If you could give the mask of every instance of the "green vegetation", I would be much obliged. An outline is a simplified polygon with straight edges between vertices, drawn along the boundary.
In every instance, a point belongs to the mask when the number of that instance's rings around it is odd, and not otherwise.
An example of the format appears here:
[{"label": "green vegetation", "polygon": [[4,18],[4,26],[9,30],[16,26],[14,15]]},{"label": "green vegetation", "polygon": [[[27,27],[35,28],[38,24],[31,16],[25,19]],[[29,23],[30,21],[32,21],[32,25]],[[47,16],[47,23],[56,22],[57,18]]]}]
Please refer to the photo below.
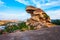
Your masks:
[{"label": "green vegetation", "polygon": [[47,19],[49,16],[45,13],[44,12],[44,17]]},{"label": "green vegetation", "polygon": [[19,28],[15,25],[11,25],[13,26],[7,26],[4,30],[4,32],[9,32],[9,33],[13,32],[13,31],[18,29]]},{"label": "green vegetation", "polygon": [[51,21],[53,24],[60,25],[60,20],[56,19],[58,20],[51,20]]},{"label": "green vegetation", "polygon": [[18,30],[23,31],[28,30],[28,26],[24,23],[26,22],[21,22],[23,23],[18,23],[18,25],[7,26],[4,31],[6,32],[10,32],[9,33],[16,31],[14,30]]},{"label": "green vegetation", "polygon": [[[22,31],[31,30],[35,30],[33,26],[30,26],[30,27],[25,24],[27,23],[23,22],[19,22],[21,23],[18,23],[18,25],[12,25],[6,26],[4,30],[0,30],[0,34],[10,33],[16,31],[17,30]],[[52,23],[58,25],[60,25],[60,20],[51,20]]]},{"label": "green vegetation", "polygon": [[19,28],[21,31],[28,30],[29,29],[25,22],[20,23],[18,24]]},{"label": "green vegetation", "polygon": [[30,30],[34,29],[32,28],[29,29],[29,28],[26,24],[25,22],[20,22],[22,23],[18,23],[18,25],[12,25],[6,26],[4,30],[2,31],[0,31],[0,34],[9,33],[13,32],[17,30],[23,31]]}]

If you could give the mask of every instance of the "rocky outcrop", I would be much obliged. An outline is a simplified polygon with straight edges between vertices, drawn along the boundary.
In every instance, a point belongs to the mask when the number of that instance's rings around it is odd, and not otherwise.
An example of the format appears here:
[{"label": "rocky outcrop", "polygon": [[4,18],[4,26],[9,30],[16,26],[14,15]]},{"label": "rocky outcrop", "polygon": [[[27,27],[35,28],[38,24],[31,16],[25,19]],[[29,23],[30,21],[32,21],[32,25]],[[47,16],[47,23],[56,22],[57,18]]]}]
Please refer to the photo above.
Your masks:
[{"label": "rocky outcrop", "polygon": [[26,8],[26,12],[30,14],[31,14],[31,18],[27,20],[26,25],[30,26],[29,27],[33,26],[35,30],[36,29],[39,29],[45,27],[50,27],[51,26],[51,22],[50,18],[44,11],[39,8],[33,7],[34,6],[29,6]]}]

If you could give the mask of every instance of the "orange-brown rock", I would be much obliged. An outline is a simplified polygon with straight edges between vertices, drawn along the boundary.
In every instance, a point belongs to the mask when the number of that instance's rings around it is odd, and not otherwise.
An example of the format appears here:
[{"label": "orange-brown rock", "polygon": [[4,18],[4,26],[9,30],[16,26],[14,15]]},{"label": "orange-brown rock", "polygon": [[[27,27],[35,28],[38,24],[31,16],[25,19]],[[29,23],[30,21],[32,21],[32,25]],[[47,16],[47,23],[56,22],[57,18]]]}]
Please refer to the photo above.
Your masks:
[{"label": "orange-brown rock", "polygon": [[49,27],[51,23],[50,17],[45,13],[42,9],[31,6],[27,6],[26,11],[27,13],[31,14],[31,17],[28,21],[27,19],[26,25],[31,26],[29,27],[33,26],[35,29],[39,29],[45,27]]}]

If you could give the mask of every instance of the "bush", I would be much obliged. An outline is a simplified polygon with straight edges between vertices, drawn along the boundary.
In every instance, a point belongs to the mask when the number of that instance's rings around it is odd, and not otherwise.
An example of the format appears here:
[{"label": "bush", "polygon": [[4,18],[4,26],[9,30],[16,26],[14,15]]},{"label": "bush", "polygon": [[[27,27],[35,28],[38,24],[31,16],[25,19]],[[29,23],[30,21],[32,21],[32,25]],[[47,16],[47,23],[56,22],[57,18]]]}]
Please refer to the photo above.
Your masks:
[{"label": "bush", "polygon": [[5,27],[4,33],[5,32],[6,32],[10,33],[16,31],[14,30],[18,30],[23,31],[28,30],[28,27],[25,22],[20,22],[22,23],[18,23],[18,25],[14,25]]},{"label": "bush", "polygon": [[15,25],[11,25],[13,26],[7,26],[4,31],[10,33],[18,29],[19,28]]},{"label": "bush", "polygon": [[19,28],[21,31],[28,30],[29,29],[25,22],[20,23],[18,24]]},{"label": "bush", "polygon": [[0,34],[7,33],[11,33],[17,30],[23,31],[28,30],[34,30],[34,27],[32,26],[31,25],[29,29],[29,25],[28,27],[25,22],[20,22],[22,23],[18,23],[18,25],[12,25],[6,26],[4,30],[0,32]]}]

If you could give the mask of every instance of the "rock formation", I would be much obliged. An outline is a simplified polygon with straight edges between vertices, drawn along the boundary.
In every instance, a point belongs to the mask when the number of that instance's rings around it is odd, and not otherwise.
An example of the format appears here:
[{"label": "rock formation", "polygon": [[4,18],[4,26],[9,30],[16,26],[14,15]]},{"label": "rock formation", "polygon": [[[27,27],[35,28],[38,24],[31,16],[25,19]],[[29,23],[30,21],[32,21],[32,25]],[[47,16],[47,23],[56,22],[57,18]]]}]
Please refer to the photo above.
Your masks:
[{"label": "rock formation", "polygon": [[50,17],[42,10],[39,8],[38,8],[31,6],[27,6],[26,10],[27,12],[27,13],[31,14],[31,18],[27,20],[26,25],[29,25],[27,26],[32,27],[33,25],[34,29],[39,29],[45,27],[50,27],[51,23]]}]

